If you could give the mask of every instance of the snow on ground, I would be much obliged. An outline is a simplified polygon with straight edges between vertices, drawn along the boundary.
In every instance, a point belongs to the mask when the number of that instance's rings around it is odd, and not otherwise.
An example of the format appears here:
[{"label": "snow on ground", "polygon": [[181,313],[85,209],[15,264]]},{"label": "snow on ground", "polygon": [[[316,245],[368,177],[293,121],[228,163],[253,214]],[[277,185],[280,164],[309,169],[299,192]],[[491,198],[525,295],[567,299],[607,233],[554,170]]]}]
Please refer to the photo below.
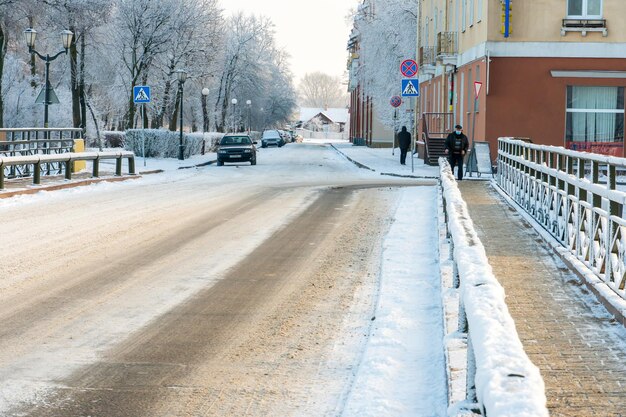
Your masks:
[{"label": "snow on ground", "polygon": [[417,187],[405,189],[395,216],[395,220],[383,245],[383,258],[381,268],[381,287],[373,327],[353,389],[344,412],[343,417],[384,416],[446,416],[447,386],[443,348],[443,326],[440,278],[437,260],[438,235],[437,226],[437,191],[435,187]]},{"label": "snow on ground", "polygon": [[[375,320],[351,394],[347,400],[343,416],[442,416],[446,414],[447,387],[444,362],[442,305],[438,262],[437,197],[436,187],[405,188],[395,215],[395,221],[384,243],[384,253],[381,265],[381,285]],[[438,167],[425,166],[416,156],[403,167],[399,162],[399,150],[369,148],[338,141],[331,146],[338,152],[326,152],[322,158],[324,164],[342,164],[346,158],[361,163],[366,169],[353,168],[354,177],[375,178],[384,175],[434,178],[438,176]],[[200,179],[208,190],[225,180],[236,181],[244,170],[254,169],[258,172],[277,172],[280,176],[291,177],[293,173],[280,171],[280,167],[265,164],[264,157],[274,153],[289,150],[289,155],[299,160],[308,181],[318,180],[329,184],[328,172],[319,167],[320,161],[310,161],[309,150],[297,148],[300,144],[289,144],[286,149],[260,149],[260,164],[254,167],[243,166],[212,170]],[[215,154],[209,154],[180,161],[173,159],[149,159],[137,158],[136,165],[139,172],[163,170],[162,174],[146,175],[138,182],[147,186],[169,182],[198,181],[196,166],[205,165],[215,160]],[[135,181],[124,184],[101,184],[64,191],[46,192],[0,201],[0,214],[10,207],[42,203],[49,199],[61,199],[69,197],[66,193],[84,193],[116,187],[123,189]],[[328,145],[319,145],[328,150]],[[294,178],[294,183],[302,179]]]}]

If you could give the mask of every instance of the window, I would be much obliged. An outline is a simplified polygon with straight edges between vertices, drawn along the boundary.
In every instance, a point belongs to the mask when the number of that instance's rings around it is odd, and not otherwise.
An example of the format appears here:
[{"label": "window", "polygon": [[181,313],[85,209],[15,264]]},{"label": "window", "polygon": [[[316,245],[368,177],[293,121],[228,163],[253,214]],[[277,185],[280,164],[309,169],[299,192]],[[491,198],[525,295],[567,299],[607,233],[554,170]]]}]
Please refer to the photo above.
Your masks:
[{"label": "window", "polygon": [[462,23],[461,21],[461,26],[463,33],[466,29],[466,19],[467,1],[469,0],[461,0],[462,2],[462,8],[461,17]]},{"label": "window", "polygon": [[624,87],[595,87],[567,86],[566,132],[566,139],[569,148],[573,148],[569,142],[623,142],[624,136]]},{"label": "window", "polygon": [[567,17],[572,18],[594,19],[598,19],[602,17],[602,0],[568,0],[567,5]]},{"label": "window", "polygon": [[483,0],[478,0],[477,3],[477,22],[481,22],[482,18]]},{"label": "window", "polygon": [[470,0],[469,9],[469,24],[471,27],[474,23],[474,0]]}]

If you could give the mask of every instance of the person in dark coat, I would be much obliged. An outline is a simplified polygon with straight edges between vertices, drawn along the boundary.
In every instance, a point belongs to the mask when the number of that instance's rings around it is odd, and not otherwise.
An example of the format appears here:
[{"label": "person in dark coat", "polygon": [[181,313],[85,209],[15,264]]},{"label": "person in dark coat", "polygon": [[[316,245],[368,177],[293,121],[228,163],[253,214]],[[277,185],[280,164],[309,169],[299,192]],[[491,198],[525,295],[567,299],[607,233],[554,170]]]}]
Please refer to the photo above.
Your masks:
[{"label": "person in dark coat", "polygon": [[445,152],[448,156],[453,175],[455,166],[458,165],[458,175],[457,177],[459,181],[463,179],[463,165],[464,157],[469,147],[469,142],[467,136],[463,134],[461,125],[455,125],[455,131],[450,133],[447,137],[445,143]]},{"label": "person in dark coat", "polygon": [[405,165],[407,152],[411,144],[411,134],[407,130],[406,126],[403,126],[401,130],[398,134],[398,139],[400,151],[400,161],[402,165]]}]

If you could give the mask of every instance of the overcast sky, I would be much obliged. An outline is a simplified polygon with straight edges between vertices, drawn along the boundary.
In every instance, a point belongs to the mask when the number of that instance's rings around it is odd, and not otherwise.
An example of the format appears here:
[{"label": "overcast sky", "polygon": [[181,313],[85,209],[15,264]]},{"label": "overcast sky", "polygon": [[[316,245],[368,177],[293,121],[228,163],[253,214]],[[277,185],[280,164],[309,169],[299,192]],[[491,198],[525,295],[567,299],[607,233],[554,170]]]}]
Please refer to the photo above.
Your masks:
[{"label": "overcast sky", "polygon": [[294,74],[296,85],[305,73],[319,71],[335,76],[342,76],[346,70],[347,56],[346,46],[350,29],[346,19],[350,9],[357,6],[360,0],[316,0],[312,1],[296,0],[221,0],[221,4],[227,15],[240,11],[270,17],[275,25],[277,44],[285,49],[291,56],[291,69]]}]

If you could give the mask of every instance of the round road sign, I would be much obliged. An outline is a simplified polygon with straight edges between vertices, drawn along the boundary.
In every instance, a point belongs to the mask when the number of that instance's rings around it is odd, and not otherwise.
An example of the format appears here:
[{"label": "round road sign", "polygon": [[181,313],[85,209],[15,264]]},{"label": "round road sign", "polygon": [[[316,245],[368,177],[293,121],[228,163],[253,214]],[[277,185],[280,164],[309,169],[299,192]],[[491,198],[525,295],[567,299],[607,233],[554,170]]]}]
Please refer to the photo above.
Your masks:
[{"label": "round road sign", "polygon": [[410,78],[415,77],[418,71],[418,67],[417,62],[411,59],[408,59],[403,61],[400,67],[401,72],[405,77]]},{"label": "round road sign", "polygon": [[402,101],[401,97],[397,96],[393,96],[390,100],[390,102],[391,106],[395,108],[399,107],[402,103]]}]

